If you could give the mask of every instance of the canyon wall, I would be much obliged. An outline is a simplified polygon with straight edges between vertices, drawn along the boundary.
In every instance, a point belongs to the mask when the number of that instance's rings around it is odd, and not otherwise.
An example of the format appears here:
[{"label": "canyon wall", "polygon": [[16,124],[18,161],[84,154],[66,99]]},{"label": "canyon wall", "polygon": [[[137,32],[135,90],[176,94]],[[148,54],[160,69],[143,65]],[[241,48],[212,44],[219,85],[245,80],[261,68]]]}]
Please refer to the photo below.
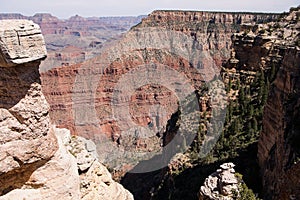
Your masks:
[{"label": "canyon wall", "polygon": [[112,199],[133,200],[132,195],[119,184],[113,181],[108,171],[97,159],[95,145],[90,141],[84,139],[71,137],[70,132],[65,129],[57,129],[51,122],[49,114],[50,107],[42,93],[39,67],[41,60],[45,59],[47,54],[45,42],[38,25],[29,20],[0,20],[0,115],[0,200],[21,199],[73,199],[103,199],[108,200]]},{"label": "canyon wall", "polygon": [[[203,83],[210,80],[216,75],[218,76],[222,63],[225,63],[230,56],[231,46],[231,37],[233,33],[240,31],[242,23],[263,23],[277,19],[278,15],[272,14],[230,13],[204,12],[171,11],[154,11],[139,24],[135,26],[119,40],[112,45],[102,50],[100,55],[80,64],[52,69],[42,74],[43,90],[51,106],[51,118],[57,126],[70,129],[73,134],[83,136],[97,141],[102,156],[102,152],[108,152],[116,150],[121,152],[116,159],[109,156],[102,158],[108,163],[115,159],[121,163],[130,161],[124,154],[134,158],[137,151],[158,153],[162,150],[162,135],[172,114],[177,111],[179,99],[176,91],[185,84],[181,82],[187,83],[196,91],[201,89]],[[139,75],[134,76],[134,73],[144,75],[142,84],[138,84],[129,91],[121,86],[130,86]],[[182,79],[176,79],[174,75],[166,73],[166,67],[176,72]],[[142,128],[150,128],[153,133],[149,134],[139,130],[138,126]],[[204,111],[208,105],[208,101],[204,101],[200,107]],[[124,131],[131,135],[142,135],[137,137],[124,137]],[[157,75],[157,69],[161,70],[161,75]],[[174,82],[178,82],[178,86],[171,86]],[[120,99],[115,103],[115,97]],[[155,69],[155,74],[150,70]]]},{"label": "canyon wall", "polygon": [[269,93],[268,100],[266,104],[263,116],[263,129],[260,137],[259,144],[258,155],[263,181],[265,199],[300,199],[300,184],[299,142],[299,136],[300,132],[299,125],[299,104],[300,94],[299,92],[300,70],[300,10],[298,6],[298,9],[292,11],[288,16],[284,18],[277,24],[273,34],[277,36],[276,41],[272,40],[273,50],[278,52],[277,57],[279,57],[280,63],[277,74],[271,87]]},{"label": "canyon wall", "polygon": [[[297,124],[299,103],[299,11],[294,11],[288,16],[277,21],[279,14],[228,13],[176,11],[155,11],[112,45],[101,50],[101,54],[81,63],[52,69],[42,74],[42,89],[50,106],[50,119],[59,127],[71,129],[72,135],[80,135],[96,141],[100,160],[125,171],[129,169],[140,159],[146,159],[146,152],[159,153],[162,148],[162,135],[168,125],[167,121],[178,108],[179,97],[176,92],[184,86],[183,81],[195,91],[201,90],[203,84],[219,73],[222,65],[229,77],[240,76],[247,83],[252,83],[257,73],[263,71],[270,80],[269,94],[263,117],[263,128],[259,141],[258,155],[264,187],[265,199],[299,199],[299,145],[298,141],[299,128]],[[14,65],[32,60],[18,62],[16,58],[0,59],[2,65],[14,70]],[[135,190],[143,189],[150,195],[151,186],[140,184]],[[210,105],[205,99],[200,105],[200,111],[204,112]],[[7,89],[3,88],[4,95],[3,102],[12,96]],[[76,15],[71,21],[75,24],[81,24],[82,19]],[[229,91],[229,98],[234,100],[239,94]],[[53,146],[53,151],[43,160],[49,160],[57,148]],[[145,132],[143,128],[150,128],[156,134]],[[15,186],[2,189],[3,193],[12,190]],[[25,72],[17,68],[16,77]],[[15,111],[10,111],[10,105],[3,106],[14,115]],[[15,120],[23,122],[17,113]],[[9,130],[17,131],[22,129],[13,127]],[[3,68],[4,74],[13,73]],[[178,72],[180,79],[176,78],[174,71]],[[17,164],[19,158],[12,158]],[[21,39],[11,43],[20,43]],[[46,57],[41,55],[37,60]],[[83,55],[79,52],[75,57]],[[261,101],[255,97],[253,101]],[[71,49],[71,53],[77,52]],[[18,87],[10,85],[6,87]],[[114,160],[121,162],[116,164]],[[174,87],[171,83],[176,83]]]},{"label": "canyon wall", "polygon": [[[258,147],[258,157],[263,184],[262,198],[267,199],[299,199],[300,195],[299,178],[299,125],[299,121],[297,116],[299,116],[299,57],[300,49],[299,44],[300,12],[298,7],[287,15],[282,17],[276,22],[272,22],[261,25],[247,25],[242,32],[232,35],[234,55],[229,61],[230,65],[227,69],[228,71],[235,69],[233,74],[243,71],[258,72],[263,71],[267,80],[268,94],[262,117],[262,130],[259,136]],[[252,77],[248,74],[248,78]],[[253,75],[252,79],[256,78]]]}]

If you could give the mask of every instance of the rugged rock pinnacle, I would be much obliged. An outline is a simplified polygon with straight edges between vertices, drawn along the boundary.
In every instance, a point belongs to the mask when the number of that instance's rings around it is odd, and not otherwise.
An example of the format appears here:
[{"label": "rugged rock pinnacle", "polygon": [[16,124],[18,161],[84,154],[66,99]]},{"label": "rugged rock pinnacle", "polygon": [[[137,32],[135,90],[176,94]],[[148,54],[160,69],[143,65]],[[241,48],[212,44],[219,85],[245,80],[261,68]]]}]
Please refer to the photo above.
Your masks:
[{"label": "rugged rock pinnacle", "polygon": [[[80,151],[74,147],[72,149],[79,152],[76,153],[65,146],[71,146],[71,140],[70,131],[63,129],[57,129],[51,123],[49,113],[49,106],[41,90],[39,70],[40,61],[45,58],[47,54],[43,37],[39,26],[31,21],[23,20],[4,20],[0,22],[0,200],[21,199],[28,199],[33,200],[46,199],[50,200],[55,199],[73,200],[82,199],[100,199],[133,200],[132,195],[119,184],[113,181],[107,169],[94,158],[89,158],[88,150],[95,145],[85,142],[80,147]],[[87,152],[82,158],[83,152]]]}]

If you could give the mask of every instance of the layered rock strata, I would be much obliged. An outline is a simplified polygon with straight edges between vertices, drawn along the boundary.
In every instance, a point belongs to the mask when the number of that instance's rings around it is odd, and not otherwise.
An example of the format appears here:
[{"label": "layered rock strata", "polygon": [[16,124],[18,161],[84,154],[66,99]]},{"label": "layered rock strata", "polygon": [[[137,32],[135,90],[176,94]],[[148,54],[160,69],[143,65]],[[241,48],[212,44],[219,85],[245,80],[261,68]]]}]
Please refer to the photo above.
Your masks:
[{"label": "layered rock strata", "polygon": [[[178,97],[171,86],[159,84],[156,79],[159,75],[151,77],[145,77],[152,73],[150,68],[163,70],[167,68],[178,72],[183,79],[192,86],[194,91],[199,90],[203,83],[213,78],[224,62],[230,57],[231,34],[240,30],[240,25],[245,22],[260,23],[274,20],[279,15],[273,14],[252,14],[168,11],[156,11],[151,14],[138,25],[134,27],[120,40],[113,45],[107,48],[97,57],[78,65],[53,69],[42,74],[43,89],[51,106],[52,119],[58,126],[69,128],[75,134],[99,141],[112,140],[113,145],[101,145],[100,152],[115,148],[130,150],[134,155],[137,149],[145,152],[160,151],[161,140],[154,134],[141,133],[141,137],[123,139],[122,132],[129,130],[136,125],[147,128],[150,126],[158,134],[166,128],[167,121],[178,108]],[[133,93],[124,92],[121,86],[121,82],[124,86],[132,84],[132,76],[135,72],[145,75],[143,84],[134,89]],[[167,77],[169,83],[176,82],[174,75],[166,75],[166,73],[160,73]],[[114,105],[114,97],[121,98],[118,105]],[[206,109],[208,102],[203,102],[201,108]],[[140,130],[132,130],[129,135],[133,135]],[[124,109],[127,105],[129,114],[125,114]],[[116,106],[122,109],[115,111]],[[131,77],[125,82],[125,77]],[[177,81],[181,86],[183,81]],[[124,158],[123,154],[120,159]]]}]

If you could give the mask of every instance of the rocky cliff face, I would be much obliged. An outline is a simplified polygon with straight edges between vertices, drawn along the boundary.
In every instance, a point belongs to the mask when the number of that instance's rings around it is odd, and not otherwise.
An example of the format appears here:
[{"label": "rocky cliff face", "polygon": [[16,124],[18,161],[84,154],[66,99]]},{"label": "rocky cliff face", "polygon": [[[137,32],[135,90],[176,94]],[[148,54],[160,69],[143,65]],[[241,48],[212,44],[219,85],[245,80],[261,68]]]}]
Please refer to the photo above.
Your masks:
[{"label": "rocky cliff face", "polygon": [[289,13],[289,15],[282,17],[279,21],[256,26],[244,26],[244,30],[240,33],[234,34],[233,39],[234,55],[229,61],[236,71],[232,74],[243,71],[253,72],[264,71],[270,83],[267,101],[265,107],[263,114],[262,125],[263,129],[259,137],[258,150],[258,156],[263,182],[264,189],[263,194],[265,199],[299,199],[299,193],[299,149],[296,142],[299,135],[299,127],[296,125],[299,107],[299,27],[299,7]]},{"label": "rocky cliff face", "polygon": [[[25,20],[2,20],[0,24],[0,80],[1,84],[0,89],[0,184],[0,200],[19,199],[125,199],[129,200],[133,199],[132,195],[121,186],[112,180],[110,175],[106,168],[97,161],[96,157],[91,155],[93,145],[87,141],[76,147],[72,146],[70,134],[68,130],[55,128],[51,123],[49,113],[49,106],[41,90],[40,78],[38,70],[41,60],[46,58],[46,49],[44,40],[39,26],[31,21]],[[93,185],[92,189],[89,185]]]},{"label": "rocky cliff face", "polygon": [[21,20],[19,21],[1,21],[1,28],[0,32],[1,42],[0,46],[1,50],[0,62],[1,78],[0,100],[1,124],[1,145],[0,149],[1,157],[1,187],[0,191],[1,195],[5,194],[14,189],[21,188],[27,181],[33,172],[52,158],[58,147],[53,130],[50,125],[49,106],[43,94],[42,95],[38,69],[41,59],[46,58],[46,50],[44,41],[39,28],[36,24]]},{"label": "rocky cliff face", "polygon": [[255,24],[264,23],[278,19],[278,14],[261,14],[247,13],[205,12],[201,11],[197,12],[189,11],[155,11],[148,16],[148,17],[143,19],[141,23],[138,27],[160,27],[182,32],[188,34],[201,44],[203,49],[208,51],[212,54],[217,66],[221,66],[222,62],[228,60],[231,46],[231,34],[240,30],[240,25],[246,23]]},{"label": "rocky cliff face", "polygon": [[259,144],[258,156],[261,168],[266,199],[300,199],[299,174],[300,170],[299,155],[299,99],[300,95],[299,91],[300,65],[300,34],[300,11],[299,7],[284,18],[277,24],[273,34],[278,36],[272,42],[273,48],[277,50],[280,58],[280,66],[274,81],[270,89],[267,103],[264,111],[263,120],[263,130],[260,137]]},{"label": "rocky cliff face", "polygon": [[[223,73],[225,82],[232,86],[228,93],[230,100],[242,103],[241,98],[245,94],[250,95],[251,99],[247,104],[264,105],[264,101],[267,101],[263,114],[258,119],[262,124],[263,129],[259,138],[258,151],[259,165],[260,163],[264,190],[261,195],[266,199],[299,199],[299,128],[298,124],[299,96],[298,88],[299,76],[299,8],[291,11],[287,16],[283,16],[277,21],[259,25],[251,24],[241,24],[240,33],[233,34],[233,50],[231,53],[231,57],[223,69],[226,73]],[[191,181],[194,169],[189,169],[182,172],[182,176],[178,175],[172,176],[169,180],[165,179],[163,184],[158,186],[162,192],[158,193],[158,198],[165,195],[163,193],[167,191],[169,197],[176,199],[183,199],[177,196],[182,194],[181,188],[189,190],[191,189],[183,187],[179,183]],[[249,144],[251,135],[251,129],[257,131],[257,120],[255,128],[253,128],[253,122],[247,123],[249,132],[245,132],[239,131],[238,140],[233,144],[238,146],[240,141],[244,141],[242,145]],[[253,108],[244,106],[240,108],[236,115],[241,118],[242,112],[249,112],[252,120],[258,114],[253,114]],[[164,20],[165,17],[158,17],[155,15],[156,20],[150,21],[144,20],[143,23],[153,26],[158,26],[159,22]],[[171,22],[168,21],[162,22],[166,28],[181,24],[175,20]],[[243,84],[244,84],[246,91],[243,95],[240,90],[236,95],[234,91]],[[137,194],[143,193],[137,190],[129,184],[127,178],[126,183],[131,190]],[[189,17],[182,17],[177,20],[190,21]],[[245,141],[241,135],[246,133],[248,138]],[[240,128],[236,122],[237,128],[231,129],[234,132]],[[183,177],[190,175],[189,179]],[[182,195],[185,198],[189,199],[186,195]],[[162,185],[167,185],[163,188],[162,189]],[[264,88],[259,91],[258,88]],[[259,83],[254,83],[260,80]]]},{"label": "rocky cliff face", "polygon": [[157,24],[157,25],[165,23],[169,24],[172,23],[176,23],[195,22],[197,21],[201,23],[202,22],[220,23],[225,24],[231,24],[254,23],[265,23],[269,21],[272,21],[278,17],[278,14],[254,13],[248,13],[228,12],[194,11],[184,11],[158,10],[153,12],[146,18],[142,20],[143,23],[148,24]]}]

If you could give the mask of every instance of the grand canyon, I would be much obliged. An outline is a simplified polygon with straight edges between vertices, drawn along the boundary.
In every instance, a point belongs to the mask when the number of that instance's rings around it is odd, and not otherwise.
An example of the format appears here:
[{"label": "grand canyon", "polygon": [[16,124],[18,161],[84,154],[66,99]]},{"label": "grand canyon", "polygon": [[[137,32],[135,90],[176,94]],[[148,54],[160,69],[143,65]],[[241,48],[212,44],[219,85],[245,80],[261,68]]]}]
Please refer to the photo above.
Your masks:
[{"label": "grand canyon", "polygon": [[284,13],[221,12],[198,11],[156,10],[146,16],[128,17],[93,17],[87,18],[77,15],[64,20],[47,13],[40,13],[30,17],[19,14],[0,14],[0,183],[0,199],[97,199],[136,200],[173,199],[184,200],[217,199],[262,199],[271,200],[300,199],[300,117],[299,111],[300,99],[300,6]]}]

